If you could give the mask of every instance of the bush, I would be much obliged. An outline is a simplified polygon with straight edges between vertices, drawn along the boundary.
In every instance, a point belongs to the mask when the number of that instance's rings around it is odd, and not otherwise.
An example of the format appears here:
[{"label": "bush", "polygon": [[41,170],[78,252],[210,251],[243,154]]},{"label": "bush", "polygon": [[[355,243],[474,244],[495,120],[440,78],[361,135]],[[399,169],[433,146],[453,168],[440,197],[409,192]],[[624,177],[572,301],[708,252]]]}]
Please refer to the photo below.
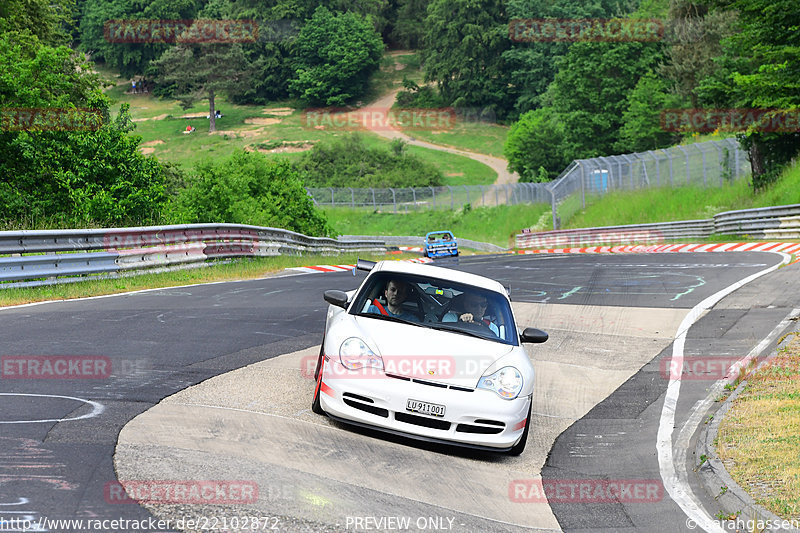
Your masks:
[{"label": "bush", "polygon": [[559,173],[571,162],[564,149],[565,135],[563,125],[551,108],[541,108],[527,112],[520,117],[519,121],[511,126],[504,147],[504,154],[509,162],[508,169],[520,173],[522,182],[535,182],[548,181],[556,178]]},{"label": "bush", "polygon": [[305,154],[295,166],[303,175],[304,184],[310,187],[420,187],[441,185],[443,181],[442,173],[434,166],[421,160],[405,151],[403,143],[393,142],[390,150],[367,147],[359,134],[353,134],[334,141],[315,145],[313,149]]},{"label": "bush", "polygon": [[287,161],[269,159],[261,154],[238,151],[226,160],[219,162],[208,161],[197,165],[188,177],[187,186],[179,192],[172,207],[173,223],[227,223],[248,224],[286,229],[313,236],[329,236],[333,234],[323,214],[315,208],[303,186],[298,173]]},{"label": "bush", "polygon": [[396,104],[401,107],[428,108],[438,108],[446,106],[444,100],[435,88],[427,85],[420,86],[411,80],[404,78],[402,84],[405,89],[397,93],[396,100]]},{"label": "bush", "polygon": [[294,77],[288,86],[293,95],[312,105],[342,106],[352,99],[360,97],[365,92],[370,74],[378,68],[383,50],[383,43],[379,34],[374,30],[370,21],[355,12],[335,13],[320,5],[300,31],[293,48]]}]

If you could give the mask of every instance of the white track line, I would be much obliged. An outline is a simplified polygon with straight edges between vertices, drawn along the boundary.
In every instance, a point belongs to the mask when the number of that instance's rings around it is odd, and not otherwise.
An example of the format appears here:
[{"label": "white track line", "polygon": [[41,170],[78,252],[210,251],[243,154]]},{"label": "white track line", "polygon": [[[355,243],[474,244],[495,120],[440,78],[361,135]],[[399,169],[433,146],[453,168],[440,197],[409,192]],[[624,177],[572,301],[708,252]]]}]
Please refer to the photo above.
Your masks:
[{"label": "white track line", "polygon": [[672,439],[675,423],[675,414],[680,392],[686,336],[690,327],[709,309],[726,296],[750,282],[777,269],[791,260],[790,255],[779,253],[784,257],[782,262],[745,278],[708,297],[693,308],[681,323],[674,341],[672,359],[668,368],[675,369],[671,374],[663,406],[657,436],[657,448],[660,472],[666,490],[670,496],[681,508],[687,516],[697,526],[710,533],[725,533],[718,520],[714,520],[696,501],[687,481],[677,474],[673,453]]}]

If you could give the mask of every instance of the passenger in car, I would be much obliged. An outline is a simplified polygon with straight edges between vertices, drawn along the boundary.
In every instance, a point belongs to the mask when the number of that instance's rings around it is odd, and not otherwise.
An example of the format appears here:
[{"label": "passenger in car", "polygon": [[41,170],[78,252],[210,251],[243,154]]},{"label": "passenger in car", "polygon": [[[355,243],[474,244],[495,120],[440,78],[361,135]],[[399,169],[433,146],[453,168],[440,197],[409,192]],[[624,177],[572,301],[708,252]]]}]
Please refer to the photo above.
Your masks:
[{"label": "passenger in car", "polygon": [[419,321],[418,317],[404,309],[403,305],[408,295],[408,287],[406,283],[401,280],[392,279],[387,282],[384,294],[387,303],[384,305],[376,298],[367,310],[367,313],[380,314],[386,316],[391,316],[407,320]]},{"label": "passenger in car", "polygon": [[442,322],[463,322],[477,324],[481,324],[489,328],[495,335],[500,336],[500,331],[497,325],[493,322],[485,317],[488,305],[487,298],[482,295],[471,293],[457,295],[451,310],[443,316]]}]

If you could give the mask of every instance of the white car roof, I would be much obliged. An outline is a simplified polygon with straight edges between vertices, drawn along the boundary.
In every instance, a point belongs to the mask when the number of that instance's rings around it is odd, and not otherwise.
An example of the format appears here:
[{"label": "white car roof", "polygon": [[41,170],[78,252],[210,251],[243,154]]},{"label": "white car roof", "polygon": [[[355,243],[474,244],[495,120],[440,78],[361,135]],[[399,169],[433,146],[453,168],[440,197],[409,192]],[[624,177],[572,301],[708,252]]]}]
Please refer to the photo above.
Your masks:
[{"label": "white car roof", "polygon": [[441,267],[434,266],[426,264],[421,264],[402,261],[379,261],[370,272],[394,272],[412,274],[437,278],[479,287],[500,293],[507,297],[508,293],[504,286],[495,280],[478,275]]}]

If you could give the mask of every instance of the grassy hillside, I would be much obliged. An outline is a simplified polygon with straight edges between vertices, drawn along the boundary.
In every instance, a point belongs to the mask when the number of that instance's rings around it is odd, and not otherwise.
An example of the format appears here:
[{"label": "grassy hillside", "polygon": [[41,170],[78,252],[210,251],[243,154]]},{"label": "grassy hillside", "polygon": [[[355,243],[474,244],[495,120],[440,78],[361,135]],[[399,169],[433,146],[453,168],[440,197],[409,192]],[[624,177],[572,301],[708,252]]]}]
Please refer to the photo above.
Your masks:
[{"label": "grassy hillside", "polygon": [[[796,165],[786,171],[779,181],[766,191],[754,195],[746,179],[721,188],[682,187],[673,189],[665,188],[615,193],[604,196],[571,219],[567,228],[592,227],[685,220],[705,219],[724,211],[757,207],[800,203],[800,165]],[[450,229],[459,237],[488,242],[509,247],[510,237],[524,228],[531,227],[536,231],[552,230],[550,205],[543,204],[478,208],[458,211],[420,211],[403,214],[384,213],[366,209],[328,208],[325,213],[334,229],[341,234],[397,235],[420,235],[436,229]]]},{"label": "grassy hillside", "polygon": [[[188,168],[204,159],[226,157],[238,149],[263,152],[273,157],[295,158],[319,142],[350,133],[351,129],[328,125],[320,126],[307,119],[304,110],[294,108],[296,101],[279,102],[265,106],[248,106],[232,104],[223,97],[217,97],[215,104],[224,116],[216,121],[217,132],[208,133],[208,103],[205,99],[186,111],[176,101],[156,98],[149,94],[129,94],[130,82],[110,71],[99,68],[99,72],[114,85],[106,91],[118,110],[119,104],[128,103],[136,128],[133,132],[142,137],[141,151]],[[492,184],[497,177],[495,172],[487,166],[461,156],[419,147],[408,147],[408,151],[440,168],[448,185]],[[386,55],[379,73],[373,78],[370,94],[379,95],[400,85],[405,69],[397,70],[395,61],[400,65],[409,65],[407,74],[416,79],[419,75],[418,61],[415,54]],[[361,131],[369,144],[389,149],[389,141],[373,134]],[[192,134],[184,134],[188,125],[197,129]]]},{"label": "grassy hillside", "polygon": [[370,210],[339,208],[329,208],[324,210],[329,222],[340,234],[361,235],[423,235],[429,231],[442,230],[451,230],[456,236],[484,242],[488,242],[507,247],[515,234],[523,227],[537,224],[540,220],[549,216],[551,206],[544,204],[476,208],[456,211],[440,210],[418,211],[405,214],[381,213]]},{"label": "grassy hillside", "polygon": [[796,164],[785,172],[778,181],[765,191],[754,195],[748,179],[743,179],[720,188],[684,187],[674,188],[661,188],[638,191],[629,191],[613,193],[604,196],[570,219],[564,227],[574,228],[687,220],[704,219],[725,211],[777,205],[783,205],[800,203],[800,165]]}]

